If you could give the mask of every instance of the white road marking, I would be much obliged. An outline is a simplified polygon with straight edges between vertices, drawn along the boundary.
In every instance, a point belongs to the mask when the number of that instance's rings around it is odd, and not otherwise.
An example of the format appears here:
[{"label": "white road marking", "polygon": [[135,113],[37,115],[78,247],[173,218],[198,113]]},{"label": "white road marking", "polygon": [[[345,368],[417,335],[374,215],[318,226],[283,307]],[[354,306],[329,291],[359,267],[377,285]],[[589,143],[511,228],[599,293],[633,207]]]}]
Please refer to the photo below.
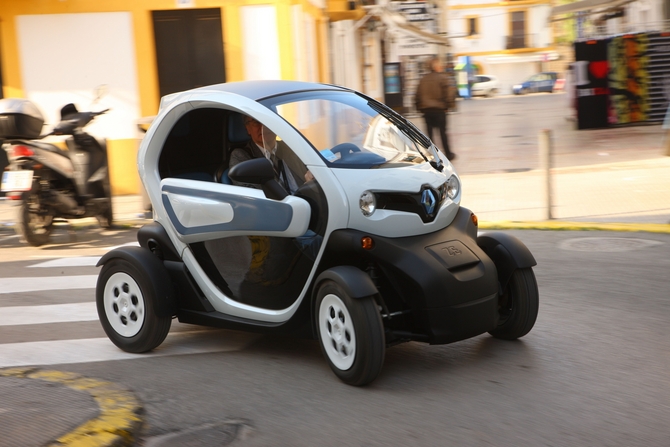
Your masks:
[{"label": "white road marking", "polygon": [[10,326],[36,324],[59,323],[69,322],[90,321],[98,320],[98,316],[95,302],[86,302],[82,303],[74,303],[50,305],[28,306],[0,307],[0,326]]},{"label": "white road marking", "polygon": [[95,266],[101,257],[99,256],[82,256],[78,257],[67,257],[54,259],[36,264],[28,266],[30,268],[41,268],[64,267],[94,266]]},{"label": "white road marking", "polygon": [[36,291],[55,290],[94,289],[97,281],[98,275],[78,275],[76,276],[33,277],[9,278],[0,278],[0,294],[16,293]]},{"label": "white road marking", "polygon": [[144,359],[150,357],[236,351],[244,348],[260,335],[254,334],[221,330],[204,330],[206,331],[178,332],[169,334],[166,340],[156,349],[150,353],[140,354],[127,353],[119,349],[108,338],[100,338],[0,344],[0,368],[39,365],[71,364],[119,360]]}]

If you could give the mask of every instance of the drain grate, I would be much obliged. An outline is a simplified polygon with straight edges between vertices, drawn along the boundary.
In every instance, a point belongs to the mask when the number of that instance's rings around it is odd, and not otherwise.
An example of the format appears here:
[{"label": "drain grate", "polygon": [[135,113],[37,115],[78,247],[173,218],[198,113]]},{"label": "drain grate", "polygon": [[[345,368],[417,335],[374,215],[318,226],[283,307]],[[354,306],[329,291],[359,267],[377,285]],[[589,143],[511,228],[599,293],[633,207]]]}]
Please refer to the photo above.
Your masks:
[{"label": "drain grate", "polygon": [[562,241],[559,245],[560,248],[565,250],[585,252],[625,252],[648,248],[660,245],[664,243],[654,240],[634,238],[612,237],[586,237],[584,238],[575,238]]}]

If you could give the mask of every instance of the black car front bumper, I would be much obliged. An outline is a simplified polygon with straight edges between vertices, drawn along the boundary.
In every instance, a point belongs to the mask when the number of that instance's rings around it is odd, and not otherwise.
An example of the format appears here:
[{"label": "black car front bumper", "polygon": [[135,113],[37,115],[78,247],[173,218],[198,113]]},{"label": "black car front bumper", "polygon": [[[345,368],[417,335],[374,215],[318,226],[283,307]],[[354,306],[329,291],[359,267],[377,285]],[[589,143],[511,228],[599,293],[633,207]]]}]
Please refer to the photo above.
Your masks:
[{"label": "black car front bumper", "polygon": [[[499,285],[496,266],[477,244],[477,228],[471,218],[472,212],[461,207],[453,222],[448,226],[436,232],[417,236],[398,238],[388,238],[353,230],[339,230],[332,233],[321,266],[324,270],[334,265],[351,264],[353,258],[357,267],[375,273],[387,328],[387,335],[401,339],[421,340],[433,344],[444,344],[472,337],[494,329],[498,321],[498,303]],[[371,249],[362,249],[361,238],[370,236],[374,243]],[[389,321],[394,314],[403,315],[401,323]]]}]

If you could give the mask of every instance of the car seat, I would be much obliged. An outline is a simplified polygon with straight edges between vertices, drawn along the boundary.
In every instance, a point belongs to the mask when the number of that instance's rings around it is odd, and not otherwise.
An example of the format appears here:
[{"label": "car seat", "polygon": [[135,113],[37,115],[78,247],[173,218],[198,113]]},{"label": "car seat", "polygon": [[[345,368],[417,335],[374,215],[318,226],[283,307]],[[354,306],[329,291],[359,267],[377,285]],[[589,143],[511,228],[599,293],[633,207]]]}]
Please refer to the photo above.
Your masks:
[{"label": "car seat", "polygon": [[243,147],[250,141],[250,137],[247,132],[244,123],[244,115],[237,112],[231,112],[228,116],[227,136],[228,144],[228,154],[226,162],[219,167],[215,173],[215,181],[225,184],[233,184],[228,175],[229,167],[229,156],[232,151],[237,148]]}]

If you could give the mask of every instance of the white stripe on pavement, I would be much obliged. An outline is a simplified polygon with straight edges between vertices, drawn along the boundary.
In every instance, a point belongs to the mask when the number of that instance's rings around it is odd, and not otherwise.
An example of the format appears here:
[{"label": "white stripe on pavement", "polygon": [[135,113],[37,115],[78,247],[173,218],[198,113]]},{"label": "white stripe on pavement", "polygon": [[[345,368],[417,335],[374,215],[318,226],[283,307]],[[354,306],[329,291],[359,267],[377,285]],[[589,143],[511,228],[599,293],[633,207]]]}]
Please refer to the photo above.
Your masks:
[{"label": "white stripe on pavement", "polygon": [[98,275],[79,275],[75,276],[34,277],[10,278],[0,278],[0,294],[16,293],[36,291],[55,290],[62,290],[85,289],[89,288],[94,289],[97,281]]},{"label": "white stripe on pavement", "polygon": [[74,303],[50,305],[28,306],[0,307],[0,326],[7,326],[54,323],[89,321],[98,320],[98,316],[95,302],[86,302],[82,303]]},{"label": "white stripe on pavement", "polygon": [[205,330],[189,332],[177,332],[169,334],[166,340],[154,351],[144,354],[133,354],[122,351],[105,338],[82,339],[0,344],[0,368],[39,365],[69,364],[134,359],[145,359],[149,357],[235,351],[240,350],[260,336],[255,334],[222,330]]},{"label": "white stripe on pavement", "polygon": [[63,267],[95,266],[101,257],[102,256],[81,256],[79,257],[67,257],[54,259],[36,264],[28,266],[30,268],[40,268]]}]

